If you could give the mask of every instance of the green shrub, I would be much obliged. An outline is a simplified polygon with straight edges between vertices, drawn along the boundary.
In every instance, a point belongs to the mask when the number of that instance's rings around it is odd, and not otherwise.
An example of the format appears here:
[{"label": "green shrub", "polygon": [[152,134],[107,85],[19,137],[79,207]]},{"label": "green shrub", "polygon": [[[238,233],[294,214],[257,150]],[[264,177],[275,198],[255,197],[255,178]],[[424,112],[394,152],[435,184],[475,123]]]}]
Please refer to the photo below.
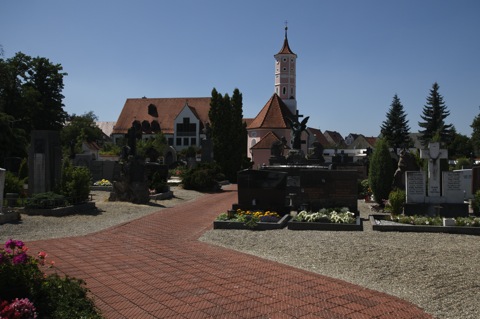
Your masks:
[{"label": "green shrub", "polygon": [[391,213],[396,215],[404,213],[403,212],[403,208],[405,204],[406,200],[406,195],[405,191],[398,189],[391,192],[390,193],[388,199],[388,203],[387,208]]},{"label": "green shrub", "polygon": [[18,175],[20,179],[24,181],[25,184],[28,179],[28,163],[27,158],[23,158],[21,163],[19,169]]},{"label": "green shrub", "polygon": [[6,193],[12,193],[23,194],[23,181],[9,171],[6,171],[5,177],[4,192],[4,198]]},{"label": "green shrub", "polygon": [[90,192],[90,186],[92,183],[92,179],[90,171],[85,167],[73,166],[68,159],[64,161],[62,172],[62,177],[60,189],[60,193],[71,200],[73,204],[76,203],[83,202],[87,200]]},{"label": "green shrub", "polygon": [[363,179],[365,180],[358,181],[358,198],[361,199],[365,199],[366,197],[371,195],[370,188],[369,184],[368,179]]},{"label": "green shrub", "polygon": [[[2,305],[8,304],[17,298],[23,300],[27,299],[28,303],[34,307],[39,319],[56,319],[73,318],[100,319],[102,318],[91,299],[87,295],[88,291],[85,287],[84,281],[69,277],[63,278],[56,274],[47,275],[40,269],[47,266],[46,260],[47,254],[40,251],[36,257],[27,255],[25,246],[22,241],[9,239],[5,244],[4,248],[0,248],[0,294],[2,301]],[[7,315],[7,318],[20,318],[17,316],[11,317]],[[27,316],[22,316],[21,318],[27,318]]]},{"label": "green shrub", "polygon": [[369,169],[369,176],[368,181],[376,202],[382,205],[384,200],[388,199],[388,196],[391,190],[393,179],[394,169],[392,160],[387,143],[384,139],[379,139],[375,145],[375,149],[371,157]]},{"label": "green shrub", "polygon": [[168,186],[167,182],[160,172],[155,172],[152,177],[152,179],[150,183],[149,188],[155,190],[156,193],[162,193],[168,191]]},{"label": "green shrub", "polygon": [[33,195],[32,197],[27,199],[25,204],[25,208],[40,209],[49,209],[59,207],[63,207],[69,204],[67,200],[66,200],[65,196],[51,192],[44,193],[38,193]]},{"label": "green shrub", "polygon": [[192,169],[187,170],[182,176],[182,181],[184,189],[191,189],[201,191],[215,191],[219,189],[218,181],[224,179],[224,176],[221,174],[218,166],[214,164],[201,164],[196,167]]},{"label": "green shrub", "polygon": [[480,190],[477,190],[475,193],[473,198],[471,202],[472,209],[474,213],[478,215],[480,212]]}]

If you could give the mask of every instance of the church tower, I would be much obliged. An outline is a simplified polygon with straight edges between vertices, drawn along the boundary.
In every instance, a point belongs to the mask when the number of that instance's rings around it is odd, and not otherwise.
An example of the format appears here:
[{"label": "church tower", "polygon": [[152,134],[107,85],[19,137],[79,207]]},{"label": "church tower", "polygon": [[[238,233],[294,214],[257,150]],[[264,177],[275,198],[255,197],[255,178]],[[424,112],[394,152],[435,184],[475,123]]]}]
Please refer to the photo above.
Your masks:
[{"label": "church tower", "polygon": [[296,99],[296,61],[297,55],[289,48],[287,33],[289,27],[285,26],[285,36],[283,46],[279,52],[274,56],[275,60],[275,92],[289,108],[293,115],[296,113],[297,106]]}]

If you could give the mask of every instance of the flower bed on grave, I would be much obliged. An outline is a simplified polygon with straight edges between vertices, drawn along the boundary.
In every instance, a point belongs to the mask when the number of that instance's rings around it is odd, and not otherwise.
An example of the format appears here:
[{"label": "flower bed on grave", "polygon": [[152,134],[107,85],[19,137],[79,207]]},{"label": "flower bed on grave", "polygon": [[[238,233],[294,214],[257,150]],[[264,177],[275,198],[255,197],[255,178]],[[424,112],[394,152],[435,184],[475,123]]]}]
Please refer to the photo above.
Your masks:
[{"label": "flower bed on grave", "polygon": [[309,230],[344,231],[363,231],[363,222],[359,216],[355,217],[354,213],[350,212],[348,208],[334,209],[328,209],[324,208],[316,212],[301,211],[298,215],[288,222],[288,229],[293,230]]},{"label": "flower bed on grave", "polygon": [[408,232],[424,232],[447,233],[459,234],[480,235],[480,217],[460,217],[452,218],[432,217],[417,215],[410,216],[400,215],[378,214],[374,214],[369,216],[373,231],[385,231]]},{"label": "flower bed on grave", "polygon": [[277,212],[271,211],[254,211],[237,209],[236,211],[230,211],[220,214],[213,223],[213,229],[240,229],[263,230],[271,230],[284,228],[289,218],[289,215],[280,216]]}]

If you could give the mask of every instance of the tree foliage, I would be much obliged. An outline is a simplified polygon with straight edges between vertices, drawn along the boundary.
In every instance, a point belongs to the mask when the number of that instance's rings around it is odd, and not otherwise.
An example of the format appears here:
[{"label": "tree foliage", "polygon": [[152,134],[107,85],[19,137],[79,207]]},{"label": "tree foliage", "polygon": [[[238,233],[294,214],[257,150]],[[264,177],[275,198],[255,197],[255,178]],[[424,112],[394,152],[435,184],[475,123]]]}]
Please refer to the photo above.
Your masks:
[{"label": "tree foliage", "polygon": [[213,148],[214,158],[221,170],[228,180],[232,181],[236,181],[236,172],[241,169],[246,155],[246,147],[247,139],[246,127],[243,121],[243,109],[242,95],[238,89],[234,90],[232,98],[227,94],[223,96],[214,88],[212,91],[212,95],[209,114],[211,129],[211,136],[213,144]]},{"label": "tree foliage", "polygon": [[445,124],[445,120],[450,114],[443,100],[443,96],[439,92],[439,85],[435,82],[432,87],[429,97],[427,97],[427,102],[422,111],[421,118],[424,121],[417,124],[424,130],[418,130],[421,134],[420,139],[424,147],[437,136],[443,143],[448,143],[452,140],[453,128],[452,124]]},{"label": "tree foliage", "polygon": [[78,115],[74,114],[70,116],[67,123],[61,132],[61,142],[64,149],[69,149],[73,142],[75,147],[77,153],[81,150],[81,145],[84,141],[89,142],[100,142],[102,138],[103,134],[100,128],[96,124],[97,116],[91,111],[82,115]]},{"label": "tree foliage", "polygon": [[374,151],[370,159],[369,174],[368,181],[376,202],[383,205],[383,201],[387,199],[392,188],[392,185],[394,173],[394,167],[386,139],[382,138],[376,142]]},{"label": "tree foliage", "polygon": [[[14,57],[7,59],[0,58],[0,126],[2,130],[0,148],[0,156],[26,156],[26,149],[30,134],[32,130],[59,130],[63,127],[67,114],[63,109],[63,78],[66,74],[60,64],[53,64],[47,58],[39,57],[31,57],[19,52]],[[14,146],[8,144],[14,143]]]},{"label": "tree foliage", "polygon": [[480,114],[476,116],[472,122],[471,127],[473,129],[471,137],[471,143],[474,150],[475,155],[480,155]]},{"label": "tree foliage", "polygon": [[449,158],[455,159],[463,157],[469,158],[473,156],[473,147],[472,142],[467,136],[460,134],[456,132],[455,128],[453,128],[452,133],[453,139],[447,144],[448,154]]},{"label": "tree foliage", "polygon": [[413,144],[409,134],[410,129],[403,106],[398,97],[395,93],[392,103],[388,112],[386,116],[386,120],[382,123],[381,128],[381,132],[383,136],[386,140],[389,146],[393,148],[395,153],[397,153],[397,149],[402,148],[407,148]]}]

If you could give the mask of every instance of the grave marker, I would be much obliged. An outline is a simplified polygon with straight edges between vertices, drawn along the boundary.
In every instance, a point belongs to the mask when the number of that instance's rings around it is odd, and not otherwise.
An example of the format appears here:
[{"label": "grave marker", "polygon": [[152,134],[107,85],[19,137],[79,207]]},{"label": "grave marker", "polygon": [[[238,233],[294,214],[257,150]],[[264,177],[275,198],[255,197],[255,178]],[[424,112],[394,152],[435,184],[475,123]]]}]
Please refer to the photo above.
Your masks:
[{"label": "grave marker", "polygon": [[406,203],[424,203],[426,194],[425,193],[426,186],[425,181],[425,176],[424,172],[420,171],[406,171]]},{"label": "grave marker", "polygon": [[440,143],[436,142],[428,143],[428,149],[424,149],[420,150],[420,158],[424,159],[428,159],[428,197],[441,197],[440,168],[440,159],[444,159],[448,158],[448,151],[445,149],[440,149]]},{"label": "grave marker", "polygon": [[442,194],[445,199],[446,203],[463,203],[465,196],[465,191],[462,187],[462,177],[463,177],[461,172],[452,172],[443,172],[442,177],[442,186],[443,194]]}]

